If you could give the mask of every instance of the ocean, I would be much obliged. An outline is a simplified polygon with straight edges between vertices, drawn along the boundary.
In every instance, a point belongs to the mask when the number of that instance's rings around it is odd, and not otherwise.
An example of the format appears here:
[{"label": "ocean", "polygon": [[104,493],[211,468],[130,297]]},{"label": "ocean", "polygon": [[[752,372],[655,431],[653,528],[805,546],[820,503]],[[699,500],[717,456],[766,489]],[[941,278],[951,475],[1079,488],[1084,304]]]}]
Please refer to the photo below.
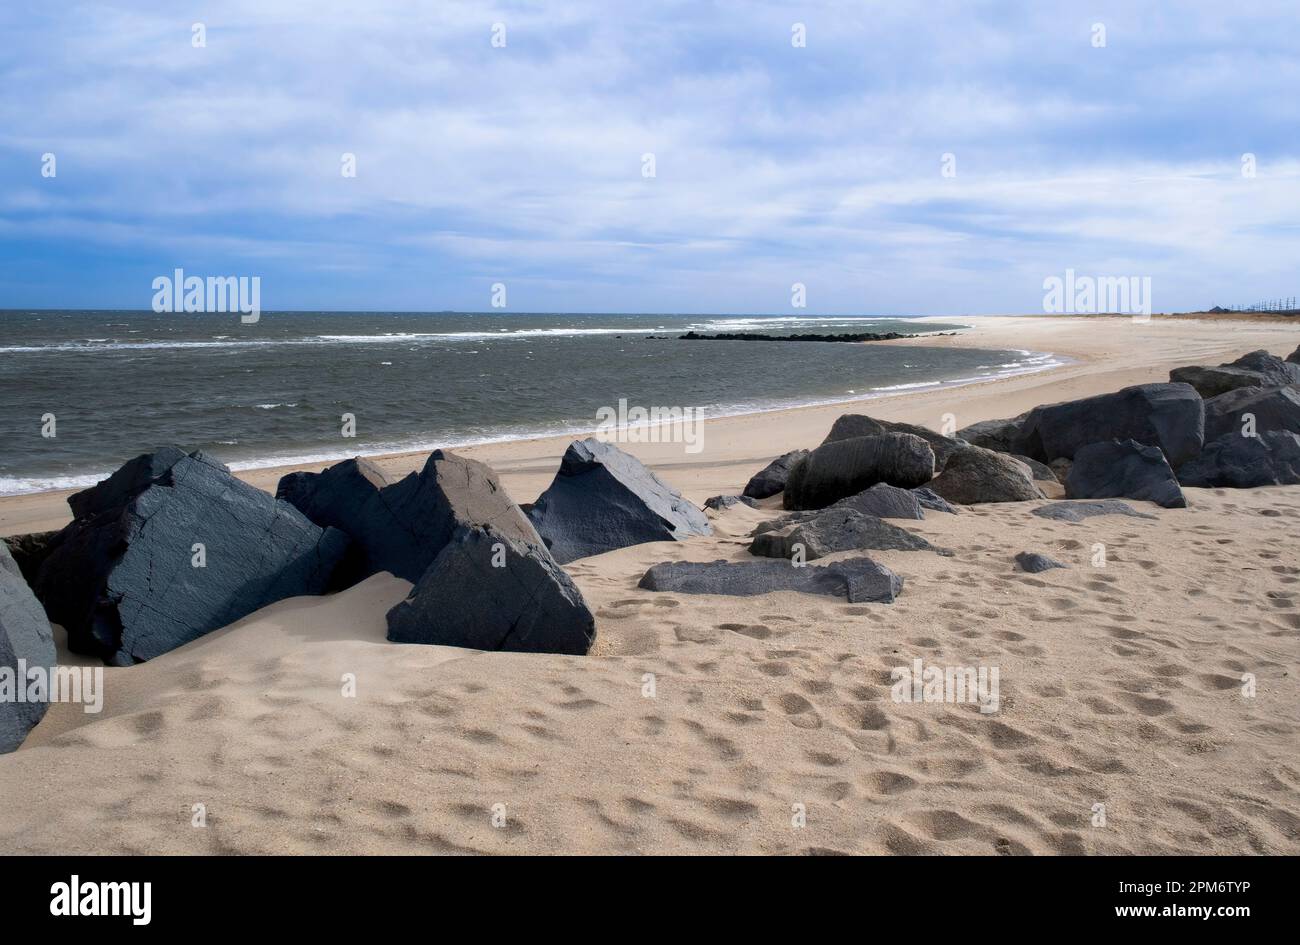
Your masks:
[{"label": "ocean", "polygon": [[[881,318],[659,315],[266,312],[252,325],[233,314],[162,314],[134,311],[10,311],[0,313],[0,495],[92,485],[128,458],[167,443],[203,449],[237,469],[578,432],[595,428],[597,411],[625,400],[633,406],[702,408],[705,418],[812,404],[869,399],[895,392],[1040,370],[1058,362],[1048,354],[1022,351],[804,342],[680,341],[683,332],[934,332],[960,330],[963,325]],[[343,414],[355,416],[355,438],[341,436]]]}]

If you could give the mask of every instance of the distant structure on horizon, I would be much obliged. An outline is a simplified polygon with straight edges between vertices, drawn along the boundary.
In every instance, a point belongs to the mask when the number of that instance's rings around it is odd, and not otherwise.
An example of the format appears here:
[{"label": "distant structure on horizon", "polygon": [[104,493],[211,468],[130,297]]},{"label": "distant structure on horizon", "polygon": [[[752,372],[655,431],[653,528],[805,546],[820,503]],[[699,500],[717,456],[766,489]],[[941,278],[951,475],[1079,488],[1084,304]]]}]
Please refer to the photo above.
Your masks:
[{"label": "distant structure on horizon", "polygon": [[1212,313],[1239,312],[1250,312],[1273,313],[1293,315],[1300,314],[1300,309],[1297,309],[1296,297],[1291,297],[1258,302],[1254,304],[1224,307],[1216,306],[1208,311]]}]

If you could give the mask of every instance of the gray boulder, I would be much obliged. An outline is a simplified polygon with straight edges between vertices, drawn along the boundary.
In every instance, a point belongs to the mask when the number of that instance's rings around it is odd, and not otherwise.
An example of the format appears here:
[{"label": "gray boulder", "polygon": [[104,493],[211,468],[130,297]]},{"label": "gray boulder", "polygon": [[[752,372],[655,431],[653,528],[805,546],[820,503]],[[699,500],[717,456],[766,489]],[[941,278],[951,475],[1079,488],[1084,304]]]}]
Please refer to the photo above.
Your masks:
[{"label": "gray boulder", "polygon": [[64,529],[40,569],[36,589],[50,619],[66,628],[73,651],[97,655],[115,665],[128,665],[150,659],[233,622],[266,605],[288,597],[319,594],[325,589],[349,542],[342,531],[315,526],[294,507],[234,478],[226,467],[199,452],[188,454],[171,446],[136,458],[101,483],[68,499],[76,519]]},{"label": "gray boulder", "polygon": [[753,499],[763,499],[779,493],[784,490],[791,469],[808,454],[808,450],[795,450],[786,453],[774,460],[752,477],[743,490],[743,495]]},{"label": "gray boulder", "polygon": [[1047,463],[1059,457],[1073,458],[1077,450],[1091,443],[1113,439],[1132,439],[1145,445],[1160,446],[1171,464],[1176,466],[1192,458],[1200,451],[1204,437],[1204,404],[1195,389],[1185,383],[1155,383],[1129,387],[1113,393],[1034,408],[1025,420],[1013,451]]},{"label": "gray boulder", "polygon": [[6,537],[3,541],[7,544],[10,553],[28,584],[34,586],[41,566],[55,546],[57,537],[62,533],[58,530]]},{"label": "gray boulder", "polygon": [[1173,471],[1158,447],[1142,445],[1132,440],[1110,440],[1085,446],[1076,452],[1070,474],[1065,484],[1067,497],[1072,499],[1126,498],[1153,502],[1165,508],[1184,508],[1187,503]]},{"label": "gray boulder", "polygon": [[923,507],[919,497],[915,492],[884,483],[877,484],[857,494],[833,503],[830,509],[850,509],[884,519],[922,520],[924,516]]},{"label": "gray boulder", "polygon": [[551,556],[534,532],[529,540],[520,540],[521,531],[533,532],[519,512],[517,526],[502,531],[493,526],[459,526],[414,587],[409,597],[387,612],[388,638],[392,642],[457,646],[492,651],[541,652],[580,655],[587,653],[596,637],[594,618],[576,585]]},{"label": "gray boulder", "polygon": [[[29,732],[43,717],[48,707],[48,687],[33,693],[28,690],[26,683],[32,680],[31,670],[37,669],[48,681],[51,669],[56,665],[56,653],[50,624],[41,605],[29,587],[4,541],[0,541],[0,689],[8,689],[8,696],[0,699],[0,755],[19,748]],[[20,685],[25,697],[18,700]]]},{"label": "gray boulder", "polygon": [[718,511],[723,511],[731,508],[738,504],[742,504],[752,508],[758,508],[758,502],[751,497],[740,495],[716,495],[705,500],[704,507]]},{"label": "gray boulder", "polygon": [[591,438],[571,444],[550,487],[537,500],[528,515],[557,562],[564,563],[640,543],[684,539],[693,535],[709,535],[712,529],[704,513],[663,482],[635,458],[607,442]]},{"label": "gray boulder", "polygon": [[849,509],[841,510],[828,509],[803,522],[756,534],[749,548],[750,553],[762,557],[792,559],[798,549],[802,549],[803,560],[814,560],[833,553],[856,550],[931,550],[933,546],[923,538],[871,515]]},{"label": "gray boulder", "polygon": [[1012,419],[996,419],[977,422],[957,431],[956,436],[972,445],[1000,452],[1012,453],[1020,434],[1021,426],[1029,415],[1026,413]]},{"label": "gray boulder", "polygon": [[1022,570],[1028,573],[1040,573],[1047,570],[1061,568],[1068,568],[1069,566],[1041,553],[1021,552],[1015,556],[1015,560]]},{"label": "gray boulder", "polygon": [[788,562],[773,560],[733,563],[719,560],[711,563],[669,562],[654,565],[644,574],[638,586],[649,591],[736,596],[753,596],[780,591],[793,591],[842,598],[851,603],[879,602],[890,603],[901,593],[903,579],[884,567],[865,557],[843,560],[824,566],[794,566]]},{"label": "gray boulder", "polygon": [[1300,392],[1290,387],[1273,386],[1265,388],[1255,387],[1240,388],[1205,401],[1205,435],[1208,442],[1230,434],[1241,436],[1246,427],[1246,415],[1254,416],[1254,432],[1282,431],[1300,434]]},{"label": "gray boulder", "polygon": [[1012,457],[1028,467],[1033,480],[1037,481],[1058,483],[1059,481],[1055,473],[1051,467],[1026,456],[1012,454]]},{"label": "gray boulder", "polygon": [[1242,436],[1239,432],[1226,434],[1210,442],[1196,459],[1178,468],[1178,479],[1185,487],[1252,488],[1261,486],[1300,484],[1300,436],[1290,431],[1266,431],[1253,437]]},{"label": "gray boulder", "polygon": [[958,514],[959,510],[945,499],[932,490],[926,487],[918,487],[909,490],[917,499],[922,508],[953,514]]},{"label": "gray boulder", "polygon": [[1101,500],[1059,501],[1033,509],[1032,514],[1039,517],[1054,520],[1073,522],[1080,522],[1087,518],[1105,515],[1119,515],[1136,518],[1155,519],[1154,515],[1139,512],[1124,502],[1114,499]]},{"label": "gray boulder", "polygon": [[1278,358],[1265,350],[1256,350],[1222,366],[1254,371],[1264,376],[1269,381],[1265,386],[1284,386],[1300,384],[1300,366],[1287,359]]},{"label": "gray boulder", "polygon": [[792,510],[823,508],[843,498],[855,495],[880,482],[907,489],[927,484],[934,474],[934,452],[923,438],[904,433],[886,433],[880,435],[854,438],[827,443],[814,450],[792,469],[783,496],[783,507]]},{"label": "gray boulder", "polygon": [[965,441],[941,434],[922,426],[902,422],[878,420],[865,415],[847,414],[837,418],[823,444],[867,436],[877,436],[886,433],[905,433],[920,437],[930,445],[935,457],[935,470],[942,470],[950,454],[966,445]]},{"label": "gray boulder", "polygon": [[1009,455],[971,446],[952,455],[945,470],[929,484],[929,488],[951,502],[962,504],[1026,501],[1045,497],[1042,491],[1035,483],[1029,468]]},{"label": "gray boulder", "polygon": [[1267,386],[1269,381],[1263,373],[1243,368],[1228,366],[1186,366],[1170,370],[1170,381],[1190,384],[1205,399],[1215,397],[1238,388]]},{"label": "gray boulder", "polygon": [[1284,359],[1289,363],[1300,364],[1300,346],[1295,350]]}]

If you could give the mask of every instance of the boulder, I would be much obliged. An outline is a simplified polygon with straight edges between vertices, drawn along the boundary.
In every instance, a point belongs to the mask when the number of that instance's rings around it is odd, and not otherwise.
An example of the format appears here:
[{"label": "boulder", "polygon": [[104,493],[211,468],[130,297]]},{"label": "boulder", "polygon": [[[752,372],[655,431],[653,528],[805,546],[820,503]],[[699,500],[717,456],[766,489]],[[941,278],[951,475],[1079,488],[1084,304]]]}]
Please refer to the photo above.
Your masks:
[{"label": "boulder", "polygon": [[1265,350],[1256,350],[1222,366],[1254,371],[1268,379],[1268,384],[1262,386],[1291,386],[1300,384],[1300,366],[1287,359],[1278,358]]},{"label": "boulder", "polygon": [[1158,447],[1142,445],[1132,440],[1112,440],[1090,444],[1076,452],[1070,474],[1065,484],[1067,499],[1125,498],[1153,502],[1165,508],[1184,508],[1187,503],[1173,471]]},{"label": "boulder", "polygon": [[956,431],[956,436],[972,445],[1000,452],[1013,452],[1022,426],[1029,414],[1026,413],[1012,419],[996,419],[978,422]]},{"label": "boulder", "polygon": [[1284,359],[1289,363],[1300,364],[1300,346],[1295,350]]},{"label": "boulder", "polygon": [[1114,499],[1101,500],[1059,501],[1033,509],[1031,514],[1047,519],[1079,523],[1087,518],[1104,515],[1120,515],[1137,518],[1156,519],[1154,515],[1139,512],[1124,502]]},{"label": "boulder", "polygon": [[806,521],[756,534],[749,548],[750,553],[762,557],[792,559],[801,548],[803,560],[814,560],[833,553],[856,550],[931,550],[932,546],[925,539],[874,516],[849,509],[828,509]]},{"label": "boulder", "polygon": [[526,521],[501,531],[492,525],[459,525],[412,590],[410,596],[387,612],[388,638],[392,642],[456,646],[495,651],[541,652],[580,655],[587,653],[596,636],[594,618],[577,587],[533,533],[529,541],[519,538]]},{"label": "boulder", "polygon": [[850,509],[884,519],[922,520],[924,516],[922,503],[915,492],[884,483],[877,484],[857,494],[833,503],[830,509]]},{"label": "boulder", "polygon": [[1300,436],[1290,431],[1266,431],[1253,437],[1246,437],[1237,432],[1226,434],[1208,443],[1197,458],[1177,469],[1178,479],[1183,485],[1192,487],[1249,488],[1270,485],[1300,485]]},{"label": "boulder", "polygon": [[681,540],[694,535],[709,535],[712,529],[704,513],[663,482],[635,458],[611,444],[591,438],[571,444],[550,487],[538,499],[528,515],[557,562],[564,563],[645,542]]},{"label": "boulder", "polygon": [[1160,446],[1172,466],[1177,466],[1193,457],[1200,451],[1204,436],[1204,404],[1194,388],[1185,383],[1155,383],[1129,387],[1113,393],[1034,408],[1025,420],[1013,451],[1047,463],[1059,457],[1073,458],[1078,449],[1091,443],[1113,439],[1132,439],[1145,445]]},{"label": "boulder", "polygon": [[752,596],[787,590],[842,598],[851,603],[877,602],[892,603],[902,589],[904,579],[866,557],[838,561],[825,566],[794,566],[786,561],[770,560],[736,563],[719,560],[709,563],[667,562],[654,565],[644,574],[638,586],[645,590],[664,592],[737,596]]},{"label": "boulder", "polygon": [[1064,457],[1059,457],[1049,463],[1048,467],[1053,473],[1058,483],[1064,483],[1068,477],[1072,464],[1072,460]]},{"label": "boulder", "polygon": [[928,443],[922,438],[907,433],[886,433],[882,435],[853,438],[824,444],[811,452],[792,469],[783,496],[784,508],[794,510],[823,508],[843,498],[855,495],[880,482],[904,488],[926,485],[933,476],[934,454]]},{"label": "boulder", "polygon": [[902,422],[877,420],[868,416],[855,414],[845,414],[836,419],[823,444],[867,436],[877,436],[886,433],[905,433],[920,437],[930,445],[935,457],[935,469],[941,471],[951,453],[966,445],[965,441],[941,434],[922,426]]},{"label": "boulder", "polygon": [[1068,568],[1069,566],[1041,553],[1021,552],[1015,556],[1015,560],[1022,570],[1028,573],[1040,573],[1047,570],[1061,568]]},{"label": "boulder", "polygon": [[1170,381],[1190,384],[1205,399],[1215,397],[1235,389],[1245,387],[1260,387],[1269,385],[1268,378],[1260,372],[1243,368],[1228,366],[1211,367],[1207,366],[1188,366],[1176,368],[1170,371]]},{"label": "boulder", "polygon": [[1205,435],[1207,443],[1229,434],[1240,436],[1246,428],[1246,414],[1253,416],[1254,432],[1282,431],[1300,434],[1300,392],[1290,387],[1275,386],[1264,388],[1256,387],[1240,388],[1205,401]]},{"label": "boulder", "polygon": [[1012,454],[1012,458],[1017,460],[1029,468],[1033,481],[1060,483],[1052,467],[1026,456]]},{"label": "boulder", "polygon": [[945,499],[932,490],[926,487],[917,487],[909,491],[916,497],[918,502],[923,508],[953,514],[958,514],[959,510]]},{"label": "boulder", "polygon": [[791,469],[808,454],[808,450],[795,450],[786,453],[774,460],[752,477],[743,490],[743,495],[753,499],[763,499],[779,493],[784,490]]},{"label": "boulder", "polygon": [[411,582],[417,582],[460,526],[490,526],[520,541],[536,540],[535,531],[503,488],[490,466],[438,449],[429,456],[423,468],[393,483],[372,463],[356,457],[317,473],[294,473],[281,479],[276,495],[293,505],[319,526],[338,528],[351,537],[362,561],[355,578],[386,571]]},{"label": "boulder", "polygon": [[227,468],[198,451],[188,455],[174,446],[135,458],[103,482],[68,499],[76,519],[62,531],[40,569],[36,589],[50,619],[66,628],[72,650],[96,655],[117,666],[142,662],[231,623],[268,604],[289,597],[322,593],[347,546],[347,536],[335,529],[321,529],[287,503],[233,477]]},{"label": "boulder", "polygon": [[742,504],[752,508],[758,508],[758,502],[751,497],[740,495],[716,495],[705,500],[704,507],[718,511],[723,511],[731,508],[738,504]]},{"label": "boulder", "polygon": [[7,544],[10,553],[28,584],[34,586],[41,566],[54,547],[57,537],[62,533],[58,530],[6,537],[3,541]]},{"label": "boulder", "polygon": [[1030,468],[1008,455],[978,447],[970,446],[952,455],[945,470],[928,485],[932,490],[951,502],[966,504],[1025,501],[1045,497],[1042,491],[1034,482]]},{"label": "boulder", "polygon": [[19,748],[29,732],[43,717],[48,707],[48,687],[32,692],[26,684],[33,679],[31,671],[36,668],[47,681],[57,659],[51,626],[41,605],[28,585],[4,541],[0,541],[0,755]]}]

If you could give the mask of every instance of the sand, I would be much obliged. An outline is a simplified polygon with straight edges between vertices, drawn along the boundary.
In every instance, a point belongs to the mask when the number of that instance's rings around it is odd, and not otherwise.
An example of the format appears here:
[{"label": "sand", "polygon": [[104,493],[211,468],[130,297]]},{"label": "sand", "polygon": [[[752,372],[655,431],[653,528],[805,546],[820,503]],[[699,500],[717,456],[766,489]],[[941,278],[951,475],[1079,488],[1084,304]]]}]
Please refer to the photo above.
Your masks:
[{"label": "sand", "polygon": [[[1075,524],[1030,515],[1037,503],[976,506],[906,525],[954,554],[872,552],[907,581],[894,605],[862,605],[784,592],[748,599],[659,594],[636,588],[647,566],[663,560],[745,560],[748,532],[776,509],[713,511],[714,536],[624,549],[568,566],[597,617],[599,642],[587,658],[498,654],[386,643],[383,614],[410,586],[384,573],[334,597],[285,600],[146,665],[106,671],[104,712],[57,704],[18,752],[0,758],[0,853],[257,853],[261,852],[764,853],[1300,853],[1300,702],[1295,681],[1300,619],[1299,486],[1247,490],[1189,490],[1186,511],[1132,504],[1155,519],[1106,517]],[[774,454],[816,444],[846,409],[939,427],[950,412],[958,425],[1166,376],[1171,365],[1225,361],[1260,347],[1285,354],[1300,342],[1300,326],[1241,320],[1153,320],[1145,324],[1122,318],[982,318],[968,334],[925,343],[1024,348],[1069,355],[1075,362],[1049,373],[893,397],[856,408],[827,407],[710,421],[700,455],[670,443],[626,445],[692,500],[735,491]],[[998,668],[1000,707],[892,701],[890,671],[917,658],[927,665]],[[491,445],[461,451],[493,465],[517,501],[529,501],[548,484],[568,439]],[[0,498],[0,535],[58,527],[68,518],[62,494]],[[1042,551],[1071,566],[1033,576],[1014,570],[1015,552]],[[394,472],[416,467],[422,455],[384,458]],[[281,470],[245,476],[272,489]],[[344,674],[355,675],[356,696],[342,694]],[[193,826],[195,804],[204,804],[206,826]],[[1254,675],[1255,696],[1243,695],[1243,675]]]}]

